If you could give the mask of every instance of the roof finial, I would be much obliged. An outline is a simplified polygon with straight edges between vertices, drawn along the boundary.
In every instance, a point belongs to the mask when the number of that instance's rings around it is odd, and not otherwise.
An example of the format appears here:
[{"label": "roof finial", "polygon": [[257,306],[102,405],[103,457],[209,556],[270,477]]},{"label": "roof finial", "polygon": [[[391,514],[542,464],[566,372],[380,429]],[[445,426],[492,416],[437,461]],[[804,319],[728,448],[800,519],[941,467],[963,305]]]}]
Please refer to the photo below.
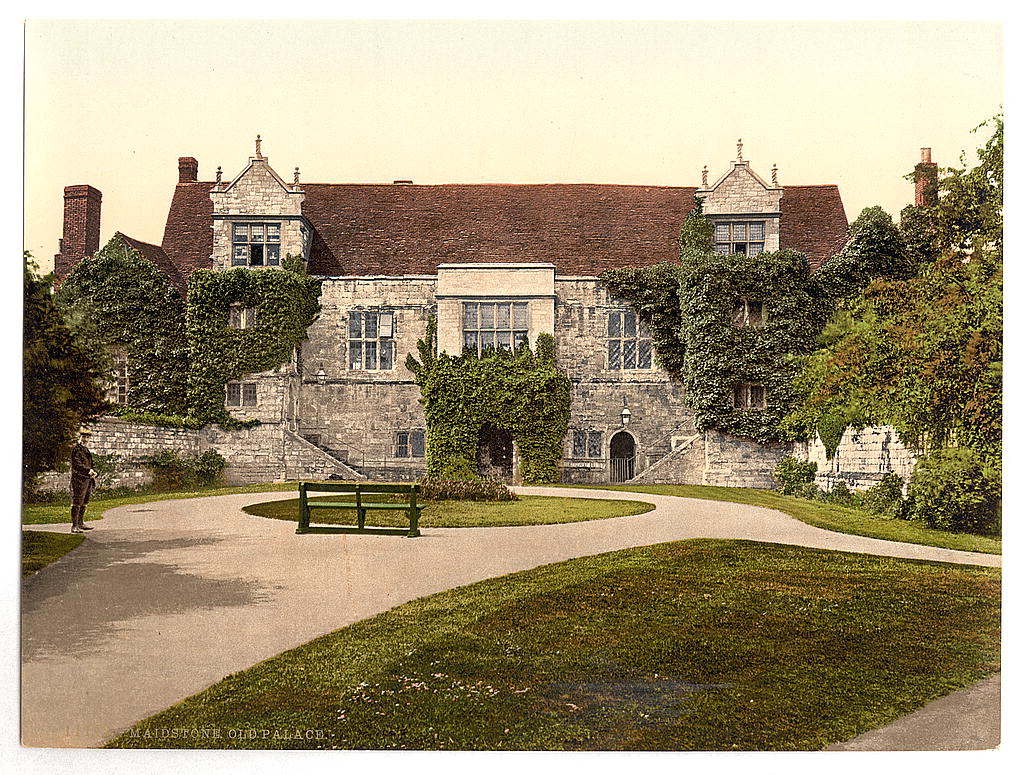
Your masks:
[{"label": "roof finial", "polygon": [[739,162],[743,162],[742,150],[743,146],[742,137],[737,142],[737,159]]},{"label": "roof finial", "polygon": [[705,164],[702,171],[702,187],[707,190],[708,184],[708,168]]},{"label": "roof finial", "polygon": [[262,158],[261,151],[261,137],[258,133],[255,142],[256,148],[256,152],[255,154],[257,158]]},{"label": "roof finial", "polygon": [[778,169],[777,164],[773,164],[771,171],[772,175],[772,185],[778,187]]},{"label": "roof finial", "polygon": [[297,186],[299,185],[300,171],[297,165],[294,170],[294,185]]},{"label": "roof finial", "polygon": [[222,167],[218,165],[216,172],[216,183],[220,184],[222,181]]}]

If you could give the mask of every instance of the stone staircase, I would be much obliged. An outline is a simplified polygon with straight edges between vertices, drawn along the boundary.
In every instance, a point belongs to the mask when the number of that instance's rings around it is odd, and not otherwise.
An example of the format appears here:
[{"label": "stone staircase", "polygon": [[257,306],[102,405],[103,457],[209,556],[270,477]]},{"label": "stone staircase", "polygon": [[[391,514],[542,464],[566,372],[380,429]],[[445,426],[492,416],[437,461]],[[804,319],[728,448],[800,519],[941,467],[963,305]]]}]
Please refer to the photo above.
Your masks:
[{"label": "stone staircase", "polygon": [[291,479],[312,478],[339,478],[345,480],[364,480],[368,477],[348,462],[347,450],[343,457],[286,428],[283,432],[284,437],[287,478]]},{"label": "stone staircase", "polygon": [[690,483],[681,481],[678,472],[669,473],[674,464],[679,464],[687,455],[691,453],[696,443],[702,440],[703,436],[699,434],[692,435],[671,434],[661,441],[652,446],[648,457],[656,457],[655,461],[630,479],[628,483],[661,483],[661,478],[670,483]]}]

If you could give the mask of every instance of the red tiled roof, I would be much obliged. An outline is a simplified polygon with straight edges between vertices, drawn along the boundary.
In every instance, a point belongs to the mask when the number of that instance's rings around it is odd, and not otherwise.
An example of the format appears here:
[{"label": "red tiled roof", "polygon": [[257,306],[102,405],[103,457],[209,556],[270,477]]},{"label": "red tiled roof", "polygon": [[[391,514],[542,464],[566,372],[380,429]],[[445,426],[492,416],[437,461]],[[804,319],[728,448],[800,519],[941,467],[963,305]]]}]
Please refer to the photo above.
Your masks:
[{"label": "red tiled roof", "polygon": [[846,242],[848,234],[848,223],[838,187],[834,185],[792,186],[785,187],[781,205],[782,215],[780,221],[780,247],[793,249],[807,254],[812,270],[819,268],[825,261],[839,251]]},{"label": "red tiled roof", "polygon": [[155,265],[167,278],[184,298],[187,288],[187,282],[168,258],[162,247],[143,242],[118,232],[117,235],[131,248],[137,251],[145,258]]},{"label": "red tiled roof", "polygon": [[[321,275],[372,275],[434,274],[439,263],[458,262],[532,261],[553,263],[561,275],[598,275],[606,270],[677,260],[679,228],[693,204],[695,188],[596,184],[494,185],[306,184],[303,212],[315,229],[309,271]],[[837,186],[787,186],[782,200],[781,247],[805,251],[816,268],[845,242],[847,223]],[[209,268],[212,245],[210,182],[177,185],[162,243],[169,258],[185,277],[196,268]]]}]

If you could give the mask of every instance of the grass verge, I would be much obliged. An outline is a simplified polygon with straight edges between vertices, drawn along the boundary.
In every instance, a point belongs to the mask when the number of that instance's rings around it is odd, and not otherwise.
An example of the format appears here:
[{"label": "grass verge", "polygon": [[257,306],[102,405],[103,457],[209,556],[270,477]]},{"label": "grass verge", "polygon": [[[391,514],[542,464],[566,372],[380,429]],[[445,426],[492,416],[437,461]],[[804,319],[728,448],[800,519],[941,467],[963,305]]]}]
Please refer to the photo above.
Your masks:
[{"label": "grass verge", "polygon": [[770,490],[694,485],[563,485],[583,489],[601,489],[723,501],[761,506],[778,510],[808,524],[837,532],[957,550],[1001,554],[1001,538],[965,533],[957,533],[931,529],[918,522],[888,518],[855,509],[784,495]]},{"label": "grass verge", "polygon": [[[442,501],[428,502],[420,518],[420,527],[496,527],[553,524],[593,520],[640,514],[654,510],[652,504],[637,501],[585,499],[538,496],[521,496],[517,501]],[[245,507],[244,511],[251,515],[298,522],[298,499],[291,499],[257,504]],[[355,510],[350,509],[312,510],[314,524],[356,524]],[[404,511],[371,511],[367,515],[367,525],[386,527],[404,527],[408,525],[408,519]],[[326,501],[351,500],[351,496],[327,496],[311,498],[311,502]]]},{"label": "grass verge", "polygon": [[625,550],[558,563],[432,595],[345,628],[235,674],[119,735],[107,747],[545,750],[817,750],[891,721],[999,669],[1000,571],[741,541],[693,540]]},{"label": "grass verge", "polygon": [[30,576],[42,568],[50,564],[79,546],[84,539],[84,535],[76,534],[52,533],[40,531],[22,531],[21,538],[21,550],[22,560],[21,579]]},{"label": "grass verge", "polygon": [[[220,487],[190,491],[181,491],[154,493],[138,493],[113,497],[104,497],[102,493],[93,497],[87,508],[85,519],[90,520],[100,519],[105,511],[123,505],[148,503],[154,501],[273,491],[296,491],[297,482],[284,482],[227,487]],[[22,525],[70,523],[70,505],[66,504],[22,504]]]}]

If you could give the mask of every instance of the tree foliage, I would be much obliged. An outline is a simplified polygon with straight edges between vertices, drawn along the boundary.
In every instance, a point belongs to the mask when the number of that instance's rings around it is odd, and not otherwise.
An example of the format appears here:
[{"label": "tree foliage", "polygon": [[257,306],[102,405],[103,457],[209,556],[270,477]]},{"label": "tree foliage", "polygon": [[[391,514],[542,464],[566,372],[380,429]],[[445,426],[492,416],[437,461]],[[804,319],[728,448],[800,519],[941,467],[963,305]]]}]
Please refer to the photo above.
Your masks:
[{"label": "tree foliage", "polygon": [[874,424],[892,424],[906,444],[931,449],[949,446],[972,447],[990,465],[997,466],[1001,453],[1002,367],[1002,120],[996,117],[994,134],[979,152],[979,164],[971,169],[950,170],[941,180],[938,206],[904,210],[900,231],[908,256],[920,266],[910,277],[889,276],[876,279],[833,316],[820,339],[821,350],[805,360],[796,384],[804,400],[786,421],[822,430]]},{"label": "tree foliage", "polygon": [[[287,363],[319,311],[319,283],[306,273],[301,260],[288,256],[279,270],[234,269],[226,272],[196,271],[190,278],[187,300],[183,299],[158,268],[133,248],[118,234],[98,252],[80,262],[63,282],[56,300],[80,339],[101,354],[107,374],[111,370],[110,353],[120,350],[128,359],[128,391],[125,404],[111,410],[127,419],[183,427],[198,427],[211,421],[234,425],[224,406],[224,384],[245,374],[269,370]],[[232,303],[255,309],[253,327],[233,330],[228,324]]]},{"label": "tree foliage", "polygon": [[23,408],[23,484],[29,490],[40,472],[54,469],[67,458],[80,423],[99,416],[106,407],[103,392],[104,367],[76,338],[74,333],[64,321],[52,295],[52,275],[40,278],[30,256],[26,251],[24,273]]}]

